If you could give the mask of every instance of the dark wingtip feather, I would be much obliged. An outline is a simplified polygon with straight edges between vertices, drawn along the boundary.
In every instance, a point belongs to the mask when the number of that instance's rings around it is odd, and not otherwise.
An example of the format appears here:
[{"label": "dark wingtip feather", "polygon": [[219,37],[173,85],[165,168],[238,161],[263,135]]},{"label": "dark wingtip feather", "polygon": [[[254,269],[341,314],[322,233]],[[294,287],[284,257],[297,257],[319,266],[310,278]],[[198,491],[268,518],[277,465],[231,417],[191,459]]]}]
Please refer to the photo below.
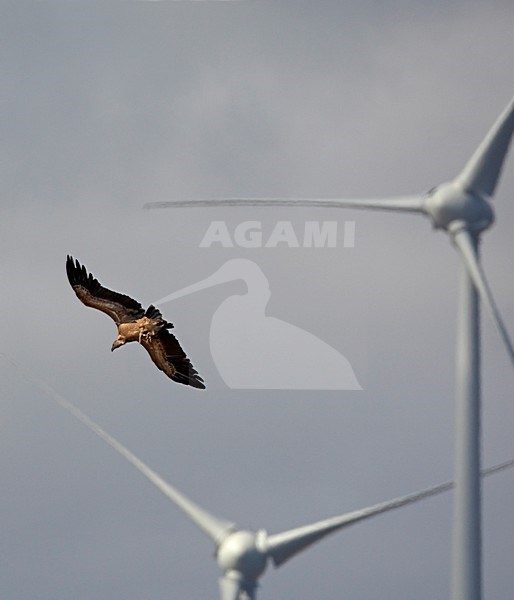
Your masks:
[{"label": "dark wingtip feather", "polygon": [[68,279],[71,285],[73,286],[79,283],[80,275],[80,265],[78,261],[74,261],[73,257],[71,255],[67,255],[66,266],[66,270]]},{"label": "dark wingtip feather", "polygon": [[94,278],[92,274],[88,274],[85,266],[80,264],[78,260],[74,259],[71,255],[67,255],[66,270],[69,282],[72,286],[81,285],[87,285],[87,288],[99,283]]},{"label": "dark wingtip feather", "polygon": [[192,365],[186,356],[182,361],[177,361],[175,356],[167,356],[166,358],[175,365],[176,373],[171,377],[174,381],[199,389],[205,389],[206,387],[203,379]]},{"label": "dark wingtip feather", "polygon": [[151,305],[146,309],[145,314],[145,316],[152,319],[157,319],[162,318],[162,315],[159,309],[152,305]]},{"label": "dark wingtip feather", "polygon": [[194,374],[189,373],[185,374],[178,371],[171,378],[176,382],[199,389],[206,389],[205,383],[201,377],[195,371]]}]

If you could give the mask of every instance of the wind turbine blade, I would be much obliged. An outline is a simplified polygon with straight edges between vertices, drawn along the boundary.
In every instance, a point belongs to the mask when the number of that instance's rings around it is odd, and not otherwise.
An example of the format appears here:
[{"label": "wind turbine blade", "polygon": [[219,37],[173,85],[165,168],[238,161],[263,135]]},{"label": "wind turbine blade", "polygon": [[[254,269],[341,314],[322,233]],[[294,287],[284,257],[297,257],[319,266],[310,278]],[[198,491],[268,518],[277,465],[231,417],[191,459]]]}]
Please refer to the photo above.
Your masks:
[{"label": "wind turbine blade", "polygon": [[189,200],[181,200],[165,202],[154,202],[146,203],[142,208],[147,209],[170,208],[181,208],[190,207],[195,208],[237,206],[272,207],[287,206],[306,207],[341,208],[370,209],[419,213],[424,213],[422,199],[424,195],[420,195],[378,199],[371,199],[301,198],[220,198]]},{"label": "wind turbine blade", "polygon": [[171,500],[201,529],[218,545],[235,527],[233,523],[219,518],[212,515],[197,505],[163,479],[118,441],[100,427],[71,403],[63,398],[56,398],[58,403],[116,451],[124,458],[166,496]]},{"label": "wind turbine blade", "polygon": [[281,533],[269,536],[267,542],[267,551],[274,563],[278,567],[299,552],[329,534],[351,525],[379,514],[399,508],[406,505],[449,490],[453,487],[453,483],[446,483],[423,491],[398,498],[363,509],[347,513],[341,516],[328,519]]},{"label": "wind turbine blade", "polygon": [[[266,543],[266,551],[277,568],[298,553],[327,535],[366,519],[376,516],[451,490],[454,486],[454,482],[447,482],[426,489],[419,492],[400,497],[359,510],[274,535],[268,536]],[[482,477],[488,476],[501,471],[514,467],[514,459],[486,469],[481,472]]]},{"label": "wind turbine blade", "polygon": [[478,292],[482,301],[490,315],[504,343],[511,360],[514,365],[514,348],[507,330],[496,305],[486,279],[482,268],[478,260],[475,239],[466,228],[460,227],[451,232],[454,245],[459,253]]},{"label": "wind turbine blade", "polygon": [[514,130],[514,98],[494,124],[467,163],[461,173],[457,176],[456,180],[465,190],[489,196],[493,196]]},{"label": "wind turbine blade", "polygon": [[197,505],[167,482],[159,475],[138,458],[117,440],[101,428],[98,424],[88,417],[72,403],[63,397],[48,384],[44,381],[26,372],[11,359],[1,352],[0,354],[19,371],[25,378],[33,383],[53,399],[64,409],[104,441],[136,469],[158,489],[171,500],[201,529],[218,545],[231,532],[235,529],[236,524],[212,515]]},{"label": "wind turbine blade", "polygon": [[60,399],[59,404],[79,420],[109,445],[124,458],[166,496],[171,500],[201,529],[218,545],[234,528],[234,523],[215,517],[200,507],[168,483],[159,475],[138,458],[118,441],[106,432],[67,400]]}]

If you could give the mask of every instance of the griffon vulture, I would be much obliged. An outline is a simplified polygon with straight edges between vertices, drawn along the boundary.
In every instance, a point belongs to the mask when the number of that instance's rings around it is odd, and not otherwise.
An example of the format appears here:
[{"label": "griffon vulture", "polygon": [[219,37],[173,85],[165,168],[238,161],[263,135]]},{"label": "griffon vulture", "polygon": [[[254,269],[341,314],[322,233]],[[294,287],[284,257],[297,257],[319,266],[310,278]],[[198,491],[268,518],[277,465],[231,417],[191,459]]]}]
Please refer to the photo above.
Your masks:
[{"label": "griffon vulture", "polygon": [[185,354],[175,336],[168,331],[174,326],[163,319],[160,311],[151,305],[145,310],[140,303],[126,295],[104,288],[92,274],[88,274],[85,267],[68,255],[66,263],[67,276],[72,287],[80,301],[87,306],[101,311],[110,316],[116,323],[118,330],[118,335],[112,346],[111,351],[127,343],[137,341],[146,349],[155,365],[174,381],[197,388],[204,389],[205,385]]}]

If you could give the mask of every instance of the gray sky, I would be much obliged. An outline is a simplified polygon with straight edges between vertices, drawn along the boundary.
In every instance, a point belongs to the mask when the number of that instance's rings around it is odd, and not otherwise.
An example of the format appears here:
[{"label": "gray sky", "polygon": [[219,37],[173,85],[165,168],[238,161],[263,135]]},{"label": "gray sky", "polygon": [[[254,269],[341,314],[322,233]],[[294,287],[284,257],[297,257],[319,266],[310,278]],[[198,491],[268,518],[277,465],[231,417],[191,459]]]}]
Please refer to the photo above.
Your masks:
[{"label": "gray sky", "polygon": [[[0,238],[4,315],[2,352],[56,388],[178,488],[215,513],[252,528],[264,527],[272,533],[405,494],[452,477],[454,336],[458,262],[446,238],[421,218],[320,209],[251,209],[142,211],[144,202],[239,195],[341,197],[389,195],[423,191],[456,174],[513,94],[514,16],[510,2],[295,2],[28,2],[4,6],[0,22],[2,234]],[[2,597],[17,600],[215,598],[218,573],[211,542],[129,466],[2,359],[0,420]],[[230,258],[245,258],[257,263],[269,280],[271,296],[266,313],[313,333],[349,358],[364,391],[240,391],[226,388],[208,349],[212,314],[228,296],[246,291],[242,282],[231,282],[161,307],[209,388],[204,392],[177,386],[158,372],[140,348],[128,347],[110,355],[115,329],[107,318],[82,307],[69,287],[63,266],[68,252],[83,262],[105,285],[148,303],[209,275]],[[451,494],[344,530],[263,577],[260,598],[329,598],[423,600],[448,597],[450,568]],[[211,220],[224,220],[230,230],[247,219],[261,222],[265,238],[279,220],[289,220],[299,233],[307,221],[355,221],[355,248],[199,248]],[[483,319],[483,453],[485,466],[514,457],[514,373],[495,330]],[[484,484],[484,596],[501,600],[512,598],[514,475],[506,471]],[[483,243],[483,262],[506,324],[514,323],[514,297],[511,281],[514,163],[509,157],[496,198],[497,222]]]}]

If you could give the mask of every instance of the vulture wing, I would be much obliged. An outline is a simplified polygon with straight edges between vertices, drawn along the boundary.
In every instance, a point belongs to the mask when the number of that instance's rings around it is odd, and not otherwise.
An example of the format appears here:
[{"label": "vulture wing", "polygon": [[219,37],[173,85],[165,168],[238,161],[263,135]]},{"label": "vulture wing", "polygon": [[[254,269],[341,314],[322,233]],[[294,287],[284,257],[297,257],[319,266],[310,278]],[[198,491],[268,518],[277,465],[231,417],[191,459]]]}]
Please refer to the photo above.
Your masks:
[{"label": "vulture wing", "polygon": [[157,335],[151,337],[150,340],[143,338],[141,342],[158,368],[174,381],[200,389],[205,389],[204,380],[200,377],[183,350],[175,336],[169,332],[166,328],[162,328]]},{"label": "vulture wing", "polygon": [[131,322],[137,320],[145,315],[145,311],[139,302],[125,295],[115,292],[103,287],[93,275],[87,273],[86,268],[70,256],[67,256],[66,269],[69,281],[77,296],[86,306],[100,310],[111,317],[117,324]]}]

